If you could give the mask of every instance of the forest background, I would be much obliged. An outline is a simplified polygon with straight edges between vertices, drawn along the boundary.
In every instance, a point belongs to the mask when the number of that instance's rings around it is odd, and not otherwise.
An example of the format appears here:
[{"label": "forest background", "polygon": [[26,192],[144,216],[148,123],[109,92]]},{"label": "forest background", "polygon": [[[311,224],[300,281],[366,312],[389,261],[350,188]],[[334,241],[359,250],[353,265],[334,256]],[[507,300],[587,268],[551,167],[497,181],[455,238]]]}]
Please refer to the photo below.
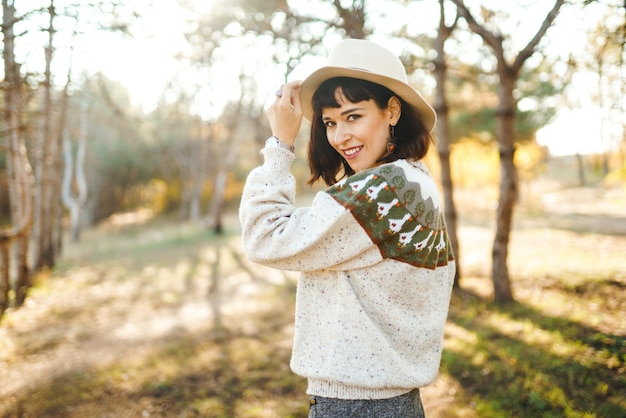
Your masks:
[{"label": "forest background", "polygon": [[[213,248],[209,271],[220,272],[220,246],[239,268],[219,280],[204,271],[208,281],[210,329],[200,341],[184,339],[166,354],[181,369],[192,358],[238,341],[214,300],[221,284],[244,272],[258,279],[237,245],[236,208],[246,174],[261,161],[258,151],[269,134],[264,110],[275,89],[286,80],[301,78],[318,66],[334,43],[345,37],[372,39],[396,51],[405,64],[411,82],[429,98],[438,112],[437,146],[426,160],[439,181],[446,204],[446,217],[460,265],[444,364],[446,387],[431,400],[448,399],[437,413],[496,416],[500,413],[582,416],[617,416],[626,410],[625,390],[626,331],[619,317],[626,303],[625,249],[626,144],[624,140],[624,58],[626,5],[616,1],[538,1],[492,2],[416,0],[412,1],[325,1],[137,2],[3,1],[3,140],[0,146],[0,309],[1,367],[21,371],[38,354],[63,346],[65,339],[80,347],[80,338],[56,335],[27,343],[25,329],[54,325],[33,313],[27,302],[47,307],[97,283],[124,289],[118,278],[104,272],[96,279],[76,278],[71,272],[92,261],[95,269],[103,253],[120,262],[112,247],[125,248],[150,270],[141,252],[165,258],[164,250],[180,257],[199,246]],[[302,382],[291,381],[283,363],[268,362],[278,386],[261,395],[275,401],[261,406],[247,399],[238,404],[239,386],[221,396],[178,391],[191,383],[153,376],[123,393],[154,399],[173,395],[177,402],[151,402],[141,412],[167,414],[163,405],[206,416],[256,416],[302,414],[293,399]],[[76,396],[83,382],[71,379],[65,398],[40,386],[33,399],[43,399],[37,408],[24,402],[21,391],[38,381],[37,374],[19,373],[23,382],[5,386],[3,413],[82,416]],[[495,331],[486,322],[506,317],[515,331],[535,341],[543,331],[553,335],[543,342],[552,354],[528,361],[516,345],[498,348],[510,352],[496,355],[483,347]],[[532,292],[550,293],[556,290],[586,298],[573,318],[569,299],[545,300],[552,314],[519,303]],[[573,232],[553,242],[543,232],[521,246],[511,239],[515,228],[530,223]],[[282,349],[289,334],[289,308],[279,320],[255,327],[277,326],[264,349]],[[139,273],[132,286],[148,286],[162,304],[177,304],[178,290],[162,289],[159,278],[149,282]],[[307,178],[305,125],[294,170],[300,185]],[[286,273],[279,279],[265,271],[279,298],[292,294],[293,277]],[[476,258],[476,236],[467,237],[468,223],[481,224],[489,232],[479,240],[489,256]],[[235,353],[243,370],[259,359],[246,350]],[[142,240],[130,245],[131,237],[160,236],[158,247],[146,249]],[[465,393],[452,381],[473,387],[482,377],[492,378],[483,388]],[[543,251],[522,263],[529,271],[519,272],[519,257],[537,246]],[[299,203],[303,205],[320,186],[299,188]],[[73,295],[85,304],[70,311],[93,312],[92,300]],[[509,389],[501,396],[486,396],[483,391],[504,385]],[[108,371],[106,379],[128,381],[128,373]],[[581,260],[603,268],[601,273],[578,264]],[[204,399],[187,410],[188,397]],[[50,382],[61,372],[45,369]],[[561,363],[565,351],[575,358],[571,362]],[[601,320],[589,313],[601,305]],[[290,400],[284,410],[276,405],[285,397]],[[454,344],[473,346],[468,353]],[[96,401],[103,386],[95,385]]]}]

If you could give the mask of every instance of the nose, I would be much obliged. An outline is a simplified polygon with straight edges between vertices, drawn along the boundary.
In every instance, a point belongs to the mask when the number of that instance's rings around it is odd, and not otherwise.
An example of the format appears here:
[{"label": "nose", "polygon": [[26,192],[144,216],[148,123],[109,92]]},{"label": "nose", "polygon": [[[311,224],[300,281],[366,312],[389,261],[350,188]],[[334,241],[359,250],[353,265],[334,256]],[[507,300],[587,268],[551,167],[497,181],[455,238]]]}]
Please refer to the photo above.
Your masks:
[{"label": "nose", "polygon": [[350,137],[350,132],[349,128],[346,124],[342,123],[338,123],[336,126],[334,134],[333,142],[338,146],[347,141]]}]

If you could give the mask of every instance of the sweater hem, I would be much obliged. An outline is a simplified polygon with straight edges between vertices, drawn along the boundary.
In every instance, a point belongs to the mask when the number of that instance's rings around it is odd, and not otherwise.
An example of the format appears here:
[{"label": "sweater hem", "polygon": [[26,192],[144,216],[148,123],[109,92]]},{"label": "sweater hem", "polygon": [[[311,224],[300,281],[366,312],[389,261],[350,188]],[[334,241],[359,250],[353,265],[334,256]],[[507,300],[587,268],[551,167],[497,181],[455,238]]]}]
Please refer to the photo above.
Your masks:
[{"label": "sweater hem", "polygon": [[361,400],[368,399],[384,399],[391,398],[402,395],[411,391],[416,388],[373,388],[345,385],[340,383],[319,379],[313,379],[309,378],[308,383],[307,394],[311,395],[315,395],[328,398]]}]

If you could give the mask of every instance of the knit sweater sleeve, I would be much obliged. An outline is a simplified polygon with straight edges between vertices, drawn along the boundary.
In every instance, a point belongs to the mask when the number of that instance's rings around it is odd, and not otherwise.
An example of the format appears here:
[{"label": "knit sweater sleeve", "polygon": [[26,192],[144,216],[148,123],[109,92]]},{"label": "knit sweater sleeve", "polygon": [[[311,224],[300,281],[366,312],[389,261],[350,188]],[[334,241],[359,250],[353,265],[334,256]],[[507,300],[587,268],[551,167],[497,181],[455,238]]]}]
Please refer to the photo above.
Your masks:
[{"label": "knit sweater sleeve", "polygon": [[382,256],[378,248],[356,220],[348,209],[340,204],[328,192],[321,192],[317,194],[310,207],[295,207],[295,180],[289,170],[295,156],[286,150],[278,148],[264,148],[262,152],[264,159],[264,163],[250,172],[242,196],[239,212],[244,247],[251,261],[281,269],[299,271],[310,271],[326,269],[336,269],[343,270],[367,267],[382,261]]}]

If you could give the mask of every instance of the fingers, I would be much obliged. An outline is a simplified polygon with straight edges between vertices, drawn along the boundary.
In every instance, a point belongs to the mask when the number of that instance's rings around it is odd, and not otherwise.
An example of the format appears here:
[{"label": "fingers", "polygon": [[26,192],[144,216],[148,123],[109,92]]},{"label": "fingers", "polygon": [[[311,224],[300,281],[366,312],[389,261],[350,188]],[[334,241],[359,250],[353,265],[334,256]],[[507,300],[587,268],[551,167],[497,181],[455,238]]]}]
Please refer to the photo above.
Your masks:
[{"label": "fingers", "polygon": [[295,107],[296,103],[300,104],[300,81],[292,81],[285,84],[279,89],[275,92],[276,100],[281,101],[285,103],[289,103]]},{"label": "fingers", "polygon": [[302,113],[301,98],[301,90],[300,81],[296,81],[298,82],[293,82],[295,83],[292,88],[293,90],[292,99],[292,103],[295,109],[297,109],[300,114]]},{"label": "fingers", "polygon": [[268,109],[268,116],[272,130],[272,133],[282,141],[287,143],[292,144],[298,132],[301,123],[302,115],[299,81],[293,81],[283,85],[275,93],[275,99],[272,105]]},{"label": "fingers", "polygon": [[283,108],[283,112],[293,113],[296,115],[301,115],[302,113],[300,93],[301,90],[300,85],[300,81],[293,81],[280,86],[282,87],[275,92],[275,100],[270,109],[275,113],[279,111],[279,109]]}]

